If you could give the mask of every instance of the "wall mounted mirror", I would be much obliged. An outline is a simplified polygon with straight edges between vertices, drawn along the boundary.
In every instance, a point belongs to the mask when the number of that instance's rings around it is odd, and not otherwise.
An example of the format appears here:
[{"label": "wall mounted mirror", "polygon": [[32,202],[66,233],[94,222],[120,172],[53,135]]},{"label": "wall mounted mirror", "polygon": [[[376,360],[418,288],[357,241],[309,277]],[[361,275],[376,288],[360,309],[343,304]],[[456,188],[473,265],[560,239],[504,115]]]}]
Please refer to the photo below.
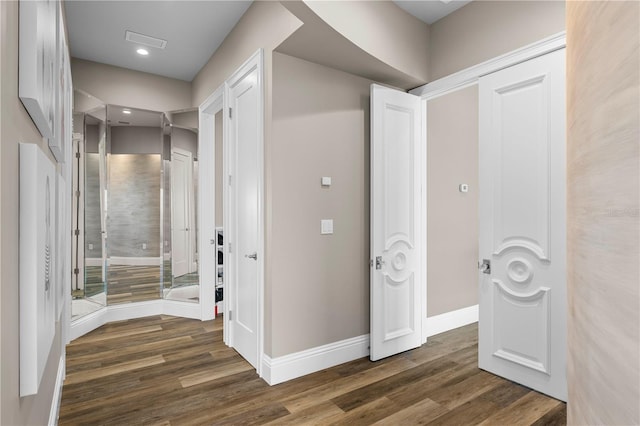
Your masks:
[{"label": "wall mounted mirror", "polygon": [[163,299],[199,303],[198,219],[197,215],[198,165],[197,110],[165,113],[115,105],[106,105],[82,91],[76,91],[74,119],[74,147],[76,154],[74,169],[74,193],[79,194],[74,200],[75,260],[72,289],[74,320],[108,305]]},{"label": "wall mounted mirror", "polygon": [[168,113],[165,122],[163,159],[164,181],[164,258],[165,277],[163,292],[165,299],[194,302],[199,302],[199,280],[198,233],[197,201],[198,183],[198,161],[197,110]]},{"label": "wall mounted mirror", "polygon": [[72,246],[73,272],[71,285],[72,303],[72,320],[102,309],[107,304],[106,287],[107,280],[106,243],[106,160],[107,117],[106,105],[96,98],[77,89],[74,94],[73,137],[74,162],[73,185],[75,197],[73,197],[73,225],[74,233]]}]

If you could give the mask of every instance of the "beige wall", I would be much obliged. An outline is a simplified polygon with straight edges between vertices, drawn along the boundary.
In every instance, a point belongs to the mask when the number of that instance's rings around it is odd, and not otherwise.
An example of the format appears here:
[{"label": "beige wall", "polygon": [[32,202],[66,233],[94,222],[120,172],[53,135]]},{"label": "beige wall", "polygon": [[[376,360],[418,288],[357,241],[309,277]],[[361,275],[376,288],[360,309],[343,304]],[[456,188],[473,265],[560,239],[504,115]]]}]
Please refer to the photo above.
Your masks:
[{"label": "beige wall", "polygon": [[565,1],[474,1],[431,25],[430,32],[430,41],[428,46],[430,67],[429,76],[432,81],[495,57],[559,32],[565,29]]},{"label": "beige wall", "polygon": [[204,67],[198,73],[192,83],[192,98],[194,106],[198,106],[210,95],[237,69],[252,55],[261,47],[265,50],[265,60],[266,80],[270,80],[270,63],[272,50],[295,31],[302,23],[280,4],[274,1],[259,1],[254,2]]},{"label": "beige wall", "polygon": [[[369,333],[369,93],[371,81],[285,55],[276,53],[274,57],[273,108],[273,138],[271,158],[272,206],[271,269],[272,341],[267,355],[274,357]],[[320,219],[334,219],[334,235],[320,235]],[[331,188],[320,187],[321,176],[332,176]]]},{"label": "beige wall", "polygon": [[[427,194],[428,224],[427,313],[429,317],[477,304],[478,277],[477,272],[478,246],[478,89],[475,85],[429,101],[427,108]],[[462,182],[469,185],[469,193],[460,193],[458,187]]]},{"label": "beige wall", "polygon": [[190,108],[192,104],[191,99],[191,83],[179,80],[94,62],[73,58],[71,64],[74,88],[83,90],[107,104],[119,105],[162,112]]},{"label": "beige wall", "polygon": [[640,3],[634,1],[622,2],[572,2],[567,4],[568,148],[568,300],[569,304],[568,327],[568,420],[570,424],[640,425],[640,74]]},{"label": "beige wall", "polygon": [[34,143],[39,144],[53,161],[47,145],[40,135],[18,97],[18,2],[4,2],[0,3],[0,62],[2,67],[0,74],[0,115],[2,119],[0,129],[0,278],[2,284],[0,288],[0,357],[1,361],[0,374],[0,401],[1,413],[0,424],[9,425],[46,424],[48,420],[61,350],[61,324],[57,323],[53,346],[43,376],[38,395],[20,398],[19,393],[19,269],[18,249],[19,242],[19,142]]}]

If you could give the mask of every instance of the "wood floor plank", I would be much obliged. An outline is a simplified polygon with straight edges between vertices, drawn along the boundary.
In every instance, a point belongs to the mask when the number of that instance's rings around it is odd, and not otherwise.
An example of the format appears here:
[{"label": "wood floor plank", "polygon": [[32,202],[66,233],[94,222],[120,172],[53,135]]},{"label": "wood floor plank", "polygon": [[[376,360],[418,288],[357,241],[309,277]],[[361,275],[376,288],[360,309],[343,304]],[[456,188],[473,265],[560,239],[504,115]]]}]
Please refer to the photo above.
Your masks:
[{"label": "wood floor plank", "polygon": [[446,408],[435,402],[429,399],[424,399],[414,404],[376,422],[373,424],[380,426],[411,425],[424,425],[449,411]]},{"label": "wood floor plank", "polygon": [[224,365],[224,368],[212,368],[202,372],[193,373],[185,376],[179,377],[180,382],[183,388],[185,388],[207,382],[219,379],[219,378],[228,376],[253,369],[253,367],[245,361],[240,361],[232,364]]},{"label": "wood floor plank", "polygon": [[349,411],[353,409],[369,402],[379,397],[400,388],[410,382],[426,376],[433,375],[456,366],[456,364],[443,358],[440,358],[433,361],[416,366],[379,381],[372,383],[336,397],[331,400],[344,411]]},{"label": "wood floor plank", "polygon": [[414,366],[414,363],[402,358],[398,358],[390,362],[358,373],[351,376],[347,376],[330,383],[288,397],[284,400],[284,404],[287,409],[292,412],[296,412],[312,406],[319,400],[329,400],[351,391],[394,375]]},{"label": "wood floor plank", "polygon": [[325,424],[334,426],[343,425],[368,425],[374,423],[379,420],[389,416],[398,411],[397,404],[386,397],[381,397],[358,407],[346,413],[341,413],[329,418],[325,419]]},{"label": "wood floor plank", "polygon": [[530,425],[542,417],[547,413],[561,404],[561,402],[533,391],[531,391],[521,398],[486,419],[481,425],[507,424],[516,426],[519,425]]},{"label": "wood floor plank", "polygon": [[65,378],[65,383],[70,385],[73,384],[87,382],[99,378],[116,374],[128,372],[132,370],[165,363],[164,359],[160,354],[155,356],[149,357],[133,361],[123,362],[116,365],[94,369],[89,371],[84,371],[70,374]]},{"label": "wood floor plank", "polygon": [[471,325],[430,338],[428,343],[417,349],[376,362],[363,358],[274,386],[267,385],[235,351],[222,343],[222,318],[207,322],[159,315],[152,317],[108,324],[76,340],[67,347],[68,375],[64,383],[59,425],[112,425],[155,424],[159,425],[264,424],[313,424],[381,424],[392,425],[433,424],[454,425],[522,423],[566,425],[565,404],[477,369],[477,325]]},{"label": "wood floor plank", "polygon": [[334,418],[345,413],[331,401],[324,401],[320,403],[302,410],[277,419],[265,424],[272,426],[277,426],[309,424],[326,424],[328,419],[334,417]]}]

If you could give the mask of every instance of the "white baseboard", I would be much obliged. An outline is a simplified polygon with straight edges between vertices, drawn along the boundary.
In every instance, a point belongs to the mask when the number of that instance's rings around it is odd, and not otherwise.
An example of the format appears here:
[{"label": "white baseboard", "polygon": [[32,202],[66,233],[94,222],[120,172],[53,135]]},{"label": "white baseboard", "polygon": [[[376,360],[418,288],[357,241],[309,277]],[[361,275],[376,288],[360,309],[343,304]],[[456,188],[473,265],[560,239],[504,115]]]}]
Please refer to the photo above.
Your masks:
[{"label": "white baseboard", "polygon": [[201,308],[200,304],[191,302],[187,302],[171,300],[163,300],[163,314],[168,315],[181,317],[195,319],[200,319],[201,315]]},{"label": "white baseboard", "polygon": [[111,305],[77,319],[71,323],[70,332],[70,340],[73,340],[107,323],[112,322],[165,314],[195,319],[200,319],[201,313],[201,306],[197,303],[185,302],[159,299],[158,300]]},{"label": "white baseboard", "polygon": [[315,372],[369,355],[369,335],[367,334],[298,352],[273,359],[266,355],[263,356],[262,377],[268,384],[273,385],[280,383]]},{"label": "white baseboard", "polygon": [[85,258],[85,266],[102,266],[103,259],[101,258]]},{"label": "white baseboard", "polygon": [[139,266],[160,266],[162,263],[162,257],[117,257],[113,256],[108,259],[108,265],[116,265]]},{"label": "white baseboard", "polygon": [[56,426],[58,422],[59,412],[61,403],[62,391],[63,384],[65,376],[65,363],[66,359],[64,351],[60,358],[59,363],[56,379],[54,391],[53,395],[48,423],[49,426]]},{"label": "white baseboard", "polygon": [[478,321],[479,310],[477,304],[469,307],[449,312],[431,317],[427,317],[426,322],[426,326],[423,332],[425,337],[428,337],[461,327]]}]

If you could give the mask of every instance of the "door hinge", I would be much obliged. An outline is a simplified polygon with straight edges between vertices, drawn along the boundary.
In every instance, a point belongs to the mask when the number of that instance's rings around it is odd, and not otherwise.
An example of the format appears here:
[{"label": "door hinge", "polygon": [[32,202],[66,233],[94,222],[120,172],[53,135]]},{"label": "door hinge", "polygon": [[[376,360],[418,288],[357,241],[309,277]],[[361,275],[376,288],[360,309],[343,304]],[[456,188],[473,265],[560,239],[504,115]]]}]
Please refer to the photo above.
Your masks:
[{"label": "door hinge", "polygon": [[80,271],[79,272],[79,268],[75,268],[73,272],[75,274],[73,275],[78,275]]},{"label": "door hinge", "polygon": [[74,235],[77,236],[79,236],[80,232],[80,231],[79,229],[75,229],[74,231]]},{"label": "door hinge", "polygon": [[229,175],[228,178],[228,185],[231,186],[232,184],[232,175]]},{"label": "door hinge", "polygon": [[233,318],[232,311],[228,311],[228,315],[229,321],[232,321]]},{"label": "door hinge", "polygon": [[75,155],[75,157],[79,159],[81,156],[79,152],[76,152]]},{"label": "door hinge", "polygon": [[232,119],[232,109],[230,106],[229,109],[228,113],[229,119]]},{"label": "door hinge", "polygon": [[232,253],[232,244],[230,241],[228,244],[228,252],[231,253]]}]

